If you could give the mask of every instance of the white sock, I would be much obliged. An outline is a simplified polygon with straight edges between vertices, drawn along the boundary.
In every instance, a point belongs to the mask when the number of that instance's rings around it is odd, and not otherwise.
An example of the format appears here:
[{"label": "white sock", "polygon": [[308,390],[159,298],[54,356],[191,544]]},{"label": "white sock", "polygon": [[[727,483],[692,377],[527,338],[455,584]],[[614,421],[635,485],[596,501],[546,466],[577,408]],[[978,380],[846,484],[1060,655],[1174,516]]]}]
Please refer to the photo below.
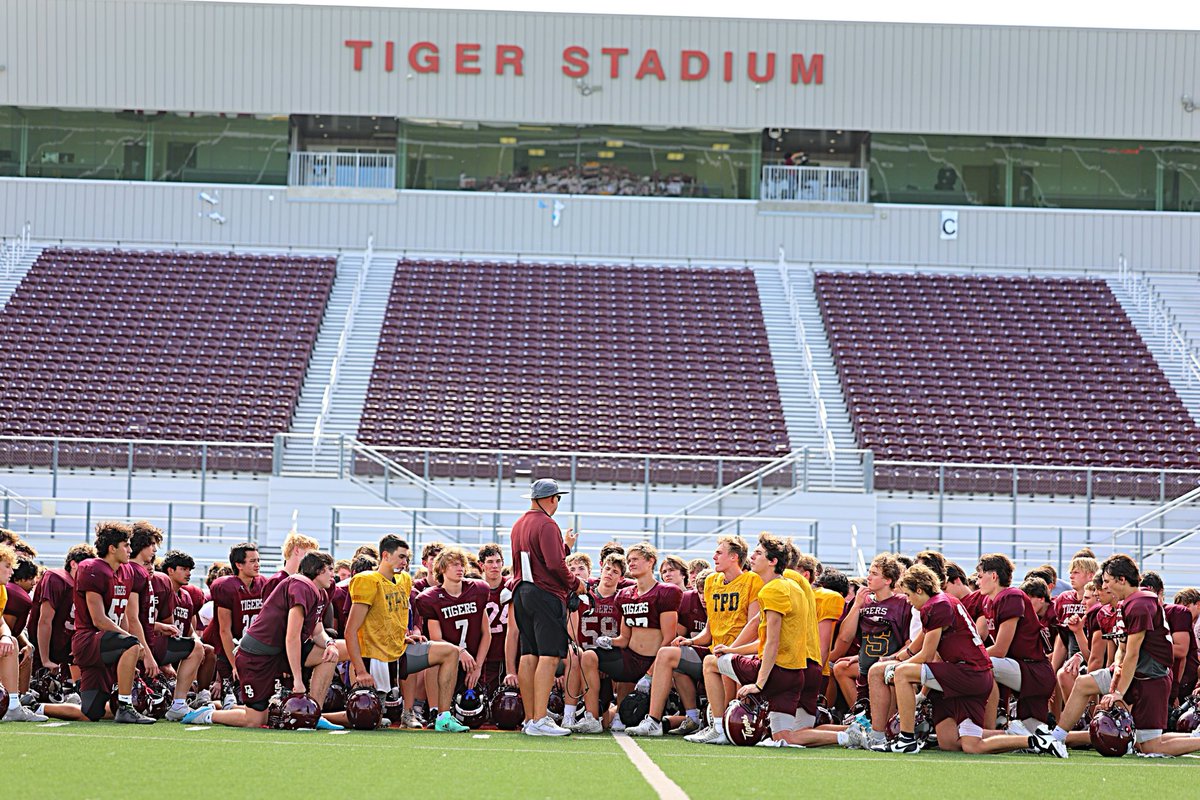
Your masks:
[{"label": "white sock", "polygon": [[13,710],[19,706],[19,696],[14,693],[8,693],[8,703],[7,710]]},{"label": "white sock", "polygon": [[724,735],[723,717],[718,717],[713,719],[713,728],[718,732]]},{"label": "white sock", "polygon": [[576,704],[565,704],[564,709],[563,722],[564,726],[571,724],[575,721],[577,706]]},{"label": "white sock", "polygon": [[119,694],[118,699],[119,703],[123,705],[132,705],[132,694]]},{"label": "white sock", "polygon": [[872,742],[880,742],[886,740],[886,733],[877,731],[876,732],[873,728],[870,732],[869,737]]},{"label": "white sock", "polygon": [[699,709],[686,709],[686,716],[694,721],[699,722]]},{"label": "white sock", "polygon": [[849,745],[849,737],[845,731],[841,731],[836,733],[837,744],[844,747]]},{"label": "white sock", "polygon": [[172,710],[181,710],[187,708],[186,700],[181,699],[174,699],[171,706]]},{"label": "white sock", "polygon": [[1052,733],[1053,738],[1061,742],[1065,742],[1068,732],[1059,726],[1056,726]]}]

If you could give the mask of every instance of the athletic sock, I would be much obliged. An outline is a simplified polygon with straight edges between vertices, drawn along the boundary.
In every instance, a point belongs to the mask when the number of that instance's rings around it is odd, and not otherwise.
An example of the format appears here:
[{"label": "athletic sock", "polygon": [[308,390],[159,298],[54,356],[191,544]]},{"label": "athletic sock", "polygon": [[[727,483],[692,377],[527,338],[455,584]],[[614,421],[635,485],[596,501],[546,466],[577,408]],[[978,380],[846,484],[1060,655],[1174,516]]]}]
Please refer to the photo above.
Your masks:
[{"label": "athletic sock", "polygon": [[118,700],[121,705],[132,705],[132,694],[118,694]]},{"label": "athletic sock", "polygon": [[187,708],[186,700],[181,699],[174,699],[172,703],[171,710],[182,710]]},{"label": "athletic sock", "polygon": [[849,738],[845,731],[839,731],[836,735],[838,745],[843,747],[848,746],[849,742]]},{"label": "athletic sock", "polygon": [[1063,728],[1056,726],[1052,733],[1053,738],[1061,742],[1065,742],[1068,734]]},{"label": "athletic sock", "polygon": [[13,710],[19,706],[19,696],[14,693],[8,693],[8,703],[7,710]]},{"label": "athletic sock", "polygon": [[565,704],[564,709],[563,722],[564,726],[571,724],[575,721],[577,706],[576,704]]},{"label": "athletic sock", "polygon": [[699,709],[687,709],[685,713],[687,717],[698,723],[700,720],[699,713]]},{"label": "athletic sock", "polygon": [[915,732],[904,731],[902,730],[900,734],[901,738],[908,740],[915,740]]},{"label": "athletic sock", "polygon": [[873,743],[883,742],[886,741],[886,733],[871,729],[868,735],[869,740]]},{"label": "athletic sock", "polygon": [[713,719],[713,728],[719,733],[723,735],[725,734],[723,722],[723,718],[718,717]]}]

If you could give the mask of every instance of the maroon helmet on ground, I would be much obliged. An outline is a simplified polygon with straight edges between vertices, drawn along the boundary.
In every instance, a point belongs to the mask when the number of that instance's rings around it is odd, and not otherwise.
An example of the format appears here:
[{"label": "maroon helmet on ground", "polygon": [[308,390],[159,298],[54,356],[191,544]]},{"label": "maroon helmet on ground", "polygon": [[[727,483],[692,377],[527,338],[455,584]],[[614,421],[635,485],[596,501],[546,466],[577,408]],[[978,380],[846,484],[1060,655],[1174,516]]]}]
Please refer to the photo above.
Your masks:
[{"label": "maroon helmet on ground", "polygon": [[491,717],[496,726],[503,730],[516,730],[521,728],[525,718],[524,706],[520,694],[514,687],[503,687],[493,700],[491,706]]},{"label": "maroon helmet on ground", "polygon": [[322,707],[323,712],[328,712],[333,713],[347,710],[346,702],[348,693],[345,687],[341,683],[334,681],[330,685],[327,691],[325,701]]},{"label": "maroon helmet on ground", "polygon": [[558,687],[554,687],[551,691],[548,699],[547,710],[548,715],[557,723],[561,723],[565,712],[565,700],[562,692]]},{"label": "maroon helmet on ground", "polygon": [[1188,705],[1177,718],[1175,725],[1175,731],[1181,733],[1194,733],[1200,726],[1200,710],[1196,706]]},{"label": "maroon helmet on ground", "polygon": [[1092,747],[1103,756],[1118,757],[1126,755],[1132,747],[1134,739],[1134,721],[1131,714],[1124,706],[1115,705],[1107,709],[1097,711],[1092,720],[1089,731]]},{"label": "maroon helmet on ground", "polygon": [[383,718],[383,705],[378,695],[373,689],[366,687],[358,687],[344,700],[344,707],[350,727],[359,730],[376,730],[381,726]]},{"label": "maroon helmet on ground", "polygon": [[753,746],[770,737],[769,712],[767,703],[752,695],[730,704],[724,715],[724,727],[726,735],[735,746]]},{"label": "maroon helmet on ground", "polygon": [[61,703],[66,693],[66,689],[59,673],[53,672],[47,668],[43,667],[35,671],[30,680],[29,688],[37,694],[38,701],[44,703]]},{"label": "maroon helmet on ground", "polygon": [[301,695],[293,694],[284,698],[280,710],[280,728],[286,730],[315,729],[320,715],[320,710],[315,701],[306,694]]}]

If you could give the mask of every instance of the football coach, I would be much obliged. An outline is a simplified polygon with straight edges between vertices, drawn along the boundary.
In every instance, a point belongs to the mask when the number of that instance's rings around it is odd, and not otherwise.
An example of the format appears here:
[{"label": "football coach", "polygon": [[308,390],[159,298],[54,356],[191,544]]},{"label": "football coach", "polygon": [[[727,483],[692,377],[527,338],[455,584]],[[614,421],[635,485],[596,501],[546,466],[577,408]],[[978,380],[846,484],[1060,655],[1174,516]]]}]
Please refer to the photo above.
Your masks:
[{"label": "football coach", "polygon": [[[566,736],[571,731],[556,724],[548,714],[547,707],[557,668],[567,653],[567,597],[587,590],[568,570],[564,559],[568,551],[563,534],[553,517],[564,493],[555,479],[542,478],[534,482],[529,493],[521,496],[531,501],[530,507],[514,524],[511,535],[513,574],[513,610],[519,632],[520,658],[518,672],[519,687],[527,718],[523,732],[529,735],[548,736]],[[568,530],[565,535],[573,541],[572,531]]]}]

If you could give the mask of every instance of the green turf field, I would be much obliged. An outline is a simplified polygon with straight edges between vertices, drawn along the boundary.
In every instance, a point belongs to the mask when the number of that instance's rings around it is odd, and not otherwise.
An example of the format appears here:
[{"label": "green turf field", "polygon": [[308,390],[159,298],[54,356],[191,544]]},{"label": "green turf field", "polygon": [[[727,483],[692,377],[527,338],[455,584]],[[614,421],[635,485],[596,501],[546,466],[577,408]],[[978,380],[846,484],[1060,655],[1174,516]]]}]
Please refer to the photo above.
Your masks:
[{"label": "green turf field", "polygon": [[[82,798],[203,797],[210,793],[237,798],[286,798],[314,792],[340,794],[344,786],[366,787],[378,779],[436,798],[610,798],[653,798],[657,796],[611,736],[540,739],[493,731],[459,735],[404,731],[329,733],[237,730],[215,727],[197,729],[161,722],[152,727],[119,727],[110,723],[46,726],[0,724],[0,749],[24,795],[42,798]],[[665,738],[635,741],[673,781],[695,800],[794,796],[812,792],[834,797],[873,794],[896,800],[929,797],[939,791],[1010,791],[1021,797],[1052,789],[1055,800],[1136,793],[1148,797],[1195,797],[1200,795],[1200,759],[1107,759],[1078,750],[1065,762],[1046,756],[1013,755],[984,757],[926,752],[914,757],[829,748],[775,750],[704,746]]]}]

